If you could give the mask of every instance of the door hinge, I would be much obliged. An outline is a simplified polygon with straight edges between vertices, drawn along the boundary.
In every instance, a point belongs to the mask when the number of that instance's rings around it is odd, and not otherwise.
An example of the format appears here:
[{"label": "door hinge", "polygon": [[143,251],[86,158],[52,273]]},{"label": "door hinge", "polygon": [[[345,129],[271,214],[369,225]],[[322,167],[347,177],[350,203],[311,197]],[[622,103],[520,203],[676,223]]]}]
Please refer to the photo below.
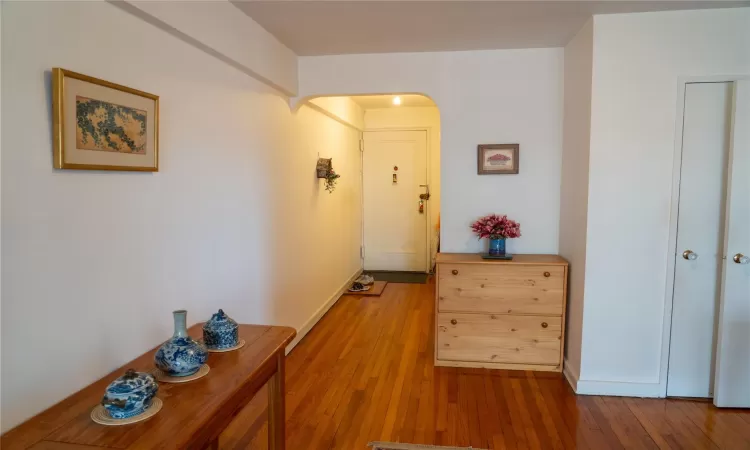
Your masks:
[{"label": "door hinge", "polygon": [[361,259],[364,259],[365,257],[365,248],[362,244],[362,246],[360,246],[360,253]]},{"label": "door hinge", "polygon": [[364,152],[364,143],[363,139],[360,138],[359,142],[360,152]]}]

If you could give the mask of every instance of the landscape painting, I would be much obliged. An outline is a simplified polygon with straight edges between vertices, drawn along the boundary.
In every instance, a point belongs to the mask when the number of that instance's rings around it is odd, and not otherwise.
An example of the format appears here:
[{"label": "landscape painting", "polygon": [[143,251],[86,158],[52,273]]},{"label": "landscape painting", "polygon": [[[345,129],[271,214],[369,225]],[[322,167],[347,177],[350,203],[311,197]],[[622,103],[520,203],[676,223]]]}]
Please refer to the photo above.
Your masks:
[{"label": "landscape painting", "polygon": [[53,166],[58,169],[159,172],[159,96],[150,93],[61,68],[52,68]]},{"label": "landscape painting", "polygon": [[103,101],[80,96],[76,96],[76,149],[128,153],[146,155],[146,134],[147,112],[142,110]]}]

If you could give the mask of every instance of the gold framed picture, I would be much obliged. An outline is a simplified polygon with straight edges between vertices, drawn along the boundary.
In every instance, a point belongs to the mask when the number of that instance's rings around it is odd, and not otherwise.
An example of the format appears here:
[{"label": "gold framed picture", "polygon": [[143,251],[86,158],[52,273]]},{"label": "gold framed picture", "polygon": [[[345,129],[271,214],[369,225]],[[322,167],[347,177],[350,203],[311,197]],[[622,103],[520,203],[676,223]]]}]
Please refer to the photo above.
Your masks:
[{"label": "gold framed picture", "polygon": [[54,155],[54,167],[60,169],[138,171],[158,171],[158,134],[159,96],[60,68],[52,68]]},{"label": "gold framed picture", "polygon": [[478,146],[478,175],[497,174],[519,174],[519,144],[485,144]]}]

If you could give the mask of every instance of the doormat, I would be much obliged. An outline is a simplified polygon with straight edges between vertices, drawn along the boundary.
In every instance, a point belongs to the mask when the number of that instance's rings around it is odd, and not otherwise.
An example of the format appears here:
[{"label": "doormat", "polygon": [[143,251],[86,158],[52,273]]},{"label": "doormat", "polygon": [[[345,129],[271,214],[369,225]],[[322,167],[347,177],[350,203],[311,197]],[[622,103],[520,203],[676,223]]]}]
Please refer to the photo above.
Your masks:
[{"label": "doormat", "polygon": [[386,281],[392,283],[402,283],[425,284],[428,278],[428,274],[420,272],[411,272],[389,271],[366,271],[365,273],[374,277],[375,281]]},{"label": "doormat", "polygon": [[420,450],[431,449],[454,450],[483,450],[471,447],[459,447],[437,446],[430,445],[410,444],[400,443],[378,442],[372,442],[368,444],[375,450]]}]

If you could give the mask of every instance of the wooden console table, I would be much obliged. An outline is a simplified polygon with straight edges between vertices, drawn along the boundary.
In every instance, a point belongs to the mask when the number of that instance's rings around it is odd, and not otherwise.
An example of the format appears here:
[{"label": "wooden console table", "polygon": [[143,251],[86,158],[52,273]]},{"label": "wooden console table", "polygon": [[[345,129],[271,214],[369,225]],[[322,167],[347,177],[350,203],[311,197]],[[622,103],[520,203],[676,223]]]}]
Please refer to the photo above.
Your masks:
[{"label": "wooden console table", "polygon": [[[104,426],[91,421],[90,412],[100,401],[107,386],[130,367],[140,371],[150,371],[154,368],[153,359],[156,348],[139,357],[4,434],[0,439],[0,446],[3,450],[20,449],[49,450],[142,449],[170,448],[189,449],[218,448],[218,437],[236,415],[268,381],[269,385],[269,448],[273,450],[285,450],[285,431],[284,388],[285,348],[296,335],[296,330],[287,327],[248,325],[240,325],[239,336],[246,341],[245,346],[237,351],[222,353],[210,353],[207,362],[211,370],[205,378],[182,384],[160,383],[157,396],[163,400],[163,409],[154,416],[140,423],[123,426]],[[194,339],[202,336],[202,323],[189,328],[189,333]]]}]

